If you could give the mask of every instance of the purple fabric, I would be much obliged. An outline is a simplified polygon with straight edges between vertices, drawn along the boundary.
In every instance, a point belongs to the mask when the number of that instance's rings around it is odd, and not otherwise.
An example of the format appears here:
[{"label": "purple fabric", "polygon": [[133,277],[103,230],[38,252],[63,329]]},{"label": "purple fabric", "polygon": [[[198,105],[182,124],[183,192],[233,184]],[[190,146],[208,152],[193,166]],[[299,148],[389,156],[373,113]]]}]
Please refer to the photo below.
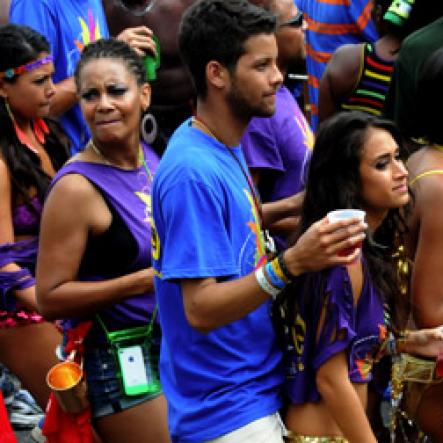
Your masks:
[{"label": "purple fabric", "polygon": [[255,117],[251,121],[242,139],[241,144],[249,168],[264,168],[276,172],[276,178],[273,182],[264,184],[267,188],[264,192],[261,184],[263,202],[275,201],[292,195],[301,191],[304,186],[304,171],[312,150],[314,139],[313,134],[295,99],[286,87],[282,86],[277,92],[276,99],[276,111],[272,117],[266,118]]},{"label": "purple fabric", "polygon": [[[317,338],[317,332],[319,325],[320,309],[304,305],[300,307],[301,313],[296,320],[292,335],[295,339],[291,344],[291,350],[287,355],[287,379],[285,391],[292,402],[296,404],[320,400],[320,395],[316,387],[316,372],[324,363],[334,355],[346,350],[348,355],[349,363],[349,377],[351,381],[357,383],[370,381],[372,377],[372,364],[386,335],[383,304],[381,297],[371,282],[366,271],[361,295],[356,306],[354,302],[350,279],[346,268],[341,266],[333,268],[326,272],[326,282],[324,287],[326,315],[324,324]],[[316,283],[320,289],[320,278]]]},{"label": "purple fabric", "polygon": [[[150,248],[151,234],[151,221],[152,217],[150,203],[151,188],[152,184],[143,165],[135,170],[125,170],[109,165],[77,161],[66,164],[58,173],[50,186],[65,175],[73,173],[82,175],[100,189],[108,204],[114,208],[126,224],[138,245],[138,256],[130,267],[129,272],[134,272],[151,266],[151,252]],[[153,293],[146,293],[132,297],[101,311],[100,316],[110,330],[115,330],[146,323],[150,319],[155,303],[155,297]],[[153,175],[159,163],[158,155],[148,146],[144,144],[144,151],[146,164]],[[111,278],[91,273],[90,275],[79,275],[77,279],[85,281],[98,281]],[[85,319],[70,319],[64,322],[64,327],[68,328]],[[97,333],[97,328],[93,328],[88,335],[88,340],[93,340]]]},{"label": "purple fabric", "polygon": [[14,262],[20,265],[26,266],[28,268],[33,268],[35,265],[37,253],[38,245],[38,240],[37,236],[32,238],[13,243],[6,243],[0,245],[0,268],[10,263]]},{"label": "purple fabric", "polygon": [[29,239],[13,243],[8,243],[0,245],[0,268],[11,263],[15,263],[23,268],[21,270],[10,272],[4,271],[0,271],[0,310],[13,311],[16,307],[16,299],[12,291],[16,289],[24,289],[34,285],[35,281],[32,274],[34,270],[36,259],[38,243],[38,239],[36,237]]},{"label": "purple fabric", "polygon": [[30,199],[31,204],[35,210],[35,212],[31,210],[28,206],[24,204],[14,207],[12,216],[13,217],[14,235],[37,235],[39,228],[42,209],[42,203],[37,196]]},{"label": "purple fabric", "polygon": [[17,305],[15,295],[10,291],[15,290],[22,290],[35,285],[35,280],[28,269],[24,268],[17,271],[8,272],[0,271],[0,310],[7,311],[14,311]]}]

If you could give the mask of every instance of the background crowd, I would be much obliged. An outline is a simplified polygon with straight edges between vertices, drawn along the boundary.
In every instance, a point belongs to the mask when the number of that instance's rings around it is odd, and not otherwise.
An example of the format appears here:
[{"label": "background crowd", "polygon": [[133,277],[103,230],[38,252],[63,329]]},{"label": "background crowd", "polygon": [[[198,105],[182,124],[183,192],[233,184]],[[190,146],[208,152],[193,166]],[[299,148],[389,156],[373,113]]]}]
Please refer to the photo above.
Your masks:
[{"label": "background crowd", "polygon": [[[443,185],[443,137],[437,104],[443,99],[443,3],[424,0],[360,0],[329,2],[318,0],[0,0],[0,441],[14,441],[13,429],[28,428],[37,442],[214,442],[443,442],[443,288],[440,192]],[[45,376],[58,362],[76,361],[84,372],[88,408],[72,414],[52,392]],[[330,212],[340,209],[359,209],[365,216],[332,220]]]}]

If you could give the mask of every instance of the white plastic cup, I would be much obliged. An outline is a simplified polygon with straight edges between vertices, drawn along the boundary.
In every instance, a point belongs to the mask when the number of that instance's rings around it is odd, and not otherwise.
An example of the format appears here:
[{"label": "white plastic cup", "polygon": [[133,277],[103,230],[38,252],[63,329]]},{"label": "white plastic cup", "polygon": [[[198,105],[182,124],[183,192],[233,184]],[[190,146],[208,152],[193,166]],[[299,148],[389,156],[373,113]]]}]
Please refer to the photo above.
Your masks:
[{"label": "white plastic cup", "polygon": [[352,218],[357,218],[362,221],[364,221],[366,213],[365,211],[356,209],[340,209],[338,210],[330,211],[327,215],[328,221],[331,222],[335,222],[340,220],[344,220]]},{"label": "white plastic cup", "polygon": [[[328,222],[330,223],[342,220],[346,220],[352,218],[358,218],[361,222],[365,220],[366,211],[355,209],[340,209],[338,210],[330,211],[327,215]],[[347,256],[354,252],[356,248],[361,248],[363,241],[353,247],[344,249],[339,251],[336,255],[343,256]]]}]

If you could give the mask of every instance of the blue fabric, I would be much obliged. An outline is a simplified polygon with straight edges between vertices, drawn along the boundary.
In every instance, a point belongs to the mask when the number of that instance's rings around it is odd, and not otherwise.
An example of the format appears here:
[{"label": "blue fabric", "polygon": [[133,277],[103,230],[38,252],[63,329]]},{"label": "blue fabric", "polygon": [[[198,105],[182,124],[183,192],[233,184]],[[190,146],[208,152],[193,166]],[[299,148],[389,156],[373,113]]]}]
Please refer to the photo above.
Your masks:
[{"label": "blue fabric", "polygon": [[[73,75],[81,53],[82,48],[92,41],[109,36],[108,29],[101,0],[12,0],[9,15],[10,22],[28,25],[44,35],[49,41],[54,59],[54,82],[57,83]],[[89,138],[89,132],[78,105],[76,105],[62,115],[60,120],[63,127],[72,142],[72,154],[78,152],[86,143]]]},{"label": "blue fabric", "polygon": [[[309,93],[312,113],[311,122],[312,129],[316,132],[318,124],[318,116],[317,111],[319,91],[318,87],[327,63],[335,50],[344,44],[362,43],[366,41],[373,42],[379,38],[374,24],[370,17],[371,0],[354,0],[347,2],[325,2],[321,0],[296,0],[297,7],[304,12],[308,27],[306,34],[307,56],[306,62],[309,79]],[[333,29],[328,28],[332,25]]]},{"label": "blue fabric", "polygon": [[[204,334],[191,327],[185,316],[180,279],[214,277],[227,280],[241,277],[251,272],[257,264],[266,261],[260,233],[257,237],[258,220],[247,181],[235,159],[230,154],[227,147],[190,125],[189,119],[177,129],[171,140],[154,179],[153,196],[154,235],[153,240],[153,265],[156,271],[155,285],[163,334],[160,367],[160,375],[169,406],[169,426],[173,442],[200,442],[218,437],[276,411],[281,405],[279,391],[282,381],[281,354],[276,345],[275,336],[269,315],[269,304],[265,303],[244,318]],[[229,148],[248,171],[240,147]]]}]

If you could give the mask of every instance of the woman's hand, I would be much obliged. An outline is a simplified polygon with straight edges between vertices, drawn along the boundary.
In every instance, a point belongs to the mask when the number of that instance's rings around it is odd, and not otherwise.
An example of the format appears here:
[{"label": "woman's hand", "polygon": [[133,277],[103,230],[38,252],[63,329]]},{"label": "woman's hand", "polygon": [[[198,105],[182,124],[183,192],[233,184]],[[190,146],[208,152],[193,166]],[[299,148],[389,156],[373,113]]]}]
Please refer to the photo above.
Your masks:
[{"label": "woman's hand", "polygon": [[397,344],[398,351],[413,354],[421,355],[427,357],[436,357],[438,354],[443,353],[443,326],[432,328],[409,331],[407,337],[398,339]]}]

